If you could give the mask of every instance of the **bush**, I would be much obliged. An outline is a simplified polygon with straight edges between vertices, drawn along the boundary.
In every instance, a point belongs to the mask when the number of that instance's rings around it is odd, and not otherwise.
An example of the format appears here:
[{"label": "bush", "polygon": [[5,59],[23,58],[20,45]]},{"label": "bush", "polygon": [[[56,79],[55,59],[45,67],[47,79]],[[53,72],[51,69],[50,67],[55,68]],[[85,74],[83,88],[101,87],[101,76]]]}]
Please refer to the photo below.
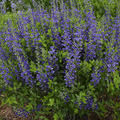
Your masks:
[{"label": "bush", "polygon": [[[119,103],[114,104],[118,99],[119,91],[120,69],[119,34],[120,36],[119,27],[120,22],[118,17],[112,17],[107,10],[100,20],[95,17],[95,13],[93,7],[91,7],[92,3],[84,3],[85,5],[84,11],[78,11],[74,6],[70,12],[64,5],[61,11],[51,11],[51,15],[45,10],[33,12],[33,11],[17,13],[19,14],[14,13],[14,16],[7,21],[7,25],[5,30],[1,32],[0,41],[0,56],[2,63],[0,71],[1,83],[4,84],[0,87],[2,95],[5,94],[5,97],[0,96],[2,101],[2,105],[7,104],[14,106],[14,110],[25,108],[24,111],[27,111],[32,114],[32,113],[36,113],[34,119],[40,118],[40,114],[45,114],[47,115],[52,114],[54,120],[63,119],[61,120],[81,119],[85,116],[89,117],[92,112],[96,113],[98,115],[98,119],[105,119],[109,116],[108,112],[110,112],[112,118],[117,119],[119,116]],[[23,112],[21,115],[27,116],[29,113]],[[110,108],[114,111],[114,113],[111,113]],[[16,15],[17,19],[14,19],[15,15]],[[8,16],[6,16],[6,21]]]}]

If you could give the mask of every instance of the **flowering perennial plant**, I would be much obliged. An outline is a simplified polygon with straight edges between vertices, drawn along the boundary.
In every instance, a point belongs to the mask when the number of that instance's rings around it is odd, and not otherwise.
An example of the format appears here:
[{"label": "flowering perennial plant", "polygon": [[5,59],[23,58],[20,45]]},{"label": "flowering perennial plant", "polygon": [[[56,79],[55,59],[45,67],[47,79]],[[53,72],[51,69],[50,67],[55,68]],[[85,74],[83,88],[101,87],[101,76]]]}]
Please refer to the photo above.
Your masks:
[{"label": "flowering perennial plant", "polygon": [[[62,5],[62,10],[58,11],[57,7],[52,9],[50,13],[42,9],[39,11],[34,12],[32,11],[28,14],[20,13],[17,20],[17,24],[13,26],[12,21],[8,20],[7,24],[9,29],[0,32],[0,57],[2,64],[0,67],[0,79],[4,80],[6,86],[10,84],[11,85],[10,90],[12,89],[15,95],[14,100],[19,98],[21,101],[20,92],[24,91],[25,96],[29,96],[28,99],[29,103],[26,107],[30,112],[36,106],[40,103],[40,99],[46,103],[46,107],[41,106],[43,111],[48,112],[51,110],[54,112],[54,118],[61,117],[65,118],[59,108],[59,106],[62,110],[64,106],[60,103],[65,103],[65,105],[69,107],[63,110],[67,112],[74,111],[74,114],[79,114],[77,110],[89,111],[95,111],[99,110],[99,105],[97,103],[103,104],[99,101],[99,97],[112,92],[111,94],[115,97],[119,94],[120,78],[120,18],[116,17],[112,18],[106,11],[104,18],[104,22],[98,21],[95,16],[92,8],[89,1],[85,10],[85,16],[81,15],[81,11],[74,8],[71,10],[65,7],[65,4]],[[61,97],[63,89],[67,89],[67,93]],[[17,88],[22,81],[22,85],[17,92]],[[18,103],[14,102],[14,103],[8,102],[13,105]],[[83,115],[81,111],[79,117]],[[27,116],[27,112],[23,115]],[[0,88],[0,94],[2,89]],[[108,95],[110,99],[112,97]],[[117,86],[115,89],[114,85]],[[14,84],[14,82],[19,84]],[[9,88],[6,89],[9,91]]]}]

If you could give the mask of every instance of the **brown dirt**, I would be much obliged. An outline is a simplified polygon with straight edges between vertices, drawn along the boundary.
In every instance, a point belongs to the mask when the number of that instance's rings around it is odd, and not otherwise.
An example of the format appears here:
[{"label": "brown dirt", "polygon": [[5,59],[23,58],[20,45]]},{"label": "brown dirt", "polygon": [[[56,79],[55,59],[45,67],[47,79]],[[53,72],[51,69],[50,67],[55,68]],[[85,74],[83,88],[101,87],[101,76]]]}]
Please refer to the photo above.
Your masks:
[{"label": "brown dirt", "polygon": [[[1,105],[1,101],[0,103],[0,120],[33,120],[31,115],[27,115],[29,116],[26,118],[17,116],[14,112],[11,106],[6,105],[2,106]],[[46,116],[49,120],[53,120],[53,119],[51,115],[49,116],[48,116],[41,114],[42,116]],[[39,119],[37,120],[42,120],[40,119]],[[34,116],[34,115],[33,114],[33,116]]]},{"label": "brown dirt", "polygon": [[13,108],[7,105],[3,105],[5,106],[0,107],[0,117],[1,119],[0,120],[2,119],[3,120],[31,120],[29,115],[28,119],[27,117],[26,119],[18,116],[16,115],[15,114],[12,109]]}]

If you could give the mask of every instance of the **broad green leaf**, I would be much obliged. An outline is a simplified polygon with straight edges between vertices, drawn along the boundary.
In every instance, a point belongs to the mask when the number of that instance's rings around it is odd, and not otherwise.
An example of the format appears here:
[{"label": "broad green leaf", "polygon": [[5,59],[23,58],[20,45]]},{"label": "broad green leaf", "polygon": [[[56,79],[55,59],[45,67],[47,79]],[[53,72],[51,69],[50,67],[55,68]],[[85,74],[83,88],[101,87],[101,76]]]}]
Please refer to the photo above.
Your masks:
[{"label": "broad green leaf", "polygon": [[53,120],[58,120],[58,115],[55,113],[53,117],[55,119]]},{"label": "broad green leaf", "polygon": [[74,112],[76,115],[78,113],[78,109],[75,109]]},{"label": "broad green leaf", "polygon": [[49,104],[47,105],[52,106],[53,106],[54,102],[54,98],[50,98],[52,99],[49,99]]}]

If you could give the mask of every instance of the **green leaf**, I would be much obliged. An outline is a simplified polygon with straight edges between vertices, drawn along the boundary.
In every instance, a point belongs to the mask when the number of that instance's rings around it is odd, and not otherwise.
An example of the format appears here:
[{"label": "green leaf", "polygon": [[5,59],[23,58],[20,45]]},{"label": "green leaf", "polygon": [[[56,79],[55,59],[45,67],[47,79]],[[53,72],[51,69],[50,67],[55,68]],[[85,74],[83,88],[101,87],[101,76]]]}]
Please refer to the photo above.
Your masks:
[{"label": "green leaf", "polygon": [[52,86],[52,80],[49,80],[48,84],[51,89]]},{"label": "green leaf", "polygon": [[38,81],[38,82],[35,84],[39,86],[40,85],[42,84]]},{"label": "green leaf", "polygon": [[53,120],[58,120],[58,115],[55,113],[53,117],[55,119]]},{"label": "green leaf", "polygon": [[31,60],[30,67],[30,71],[32,72],[36,72],[37,70],[35,63],[32,61]]},{"label": "green leaf", "polygon": [[54,98],[50,98],[52,99],[49,99],[49,103],[48,104],[49,106],[53,106],[54,104]]},{"label": "green leaf", "polygon": [[65,58],[68,53],[69,52],[63,52],[62,55],[63,58]]},{"label": "green leaf", "polygon": [[9,91],[13,91],[14,90],[13,87],[9,87],[9,89],[8,87]]},{"label": "green leaf", "polygon": [[43,60],[47,61],[46,60],[47,52],[48,51],[43,48],[41,48],[42,50],[42,54]]},{"label": "green leaf", "polygon": [[29,111],[33,109],[33,106],[30,104],[29,103],[26,107],[26,110]]},{"label": "green leaf", "polygon": [[14,89],[15,91],[20,88],[21,88],[22,84],[23,83],[19,83],[19,84],[16,82],[12,83],[14,84]]},{"label": "green leaf", "polygon": [[114,83],[116,88],[119,89],[120,81],[119,72],[117,71],[116,70],[113,74],[114,79],[113,77]]},{"label": "green leaf", "polygon": [[11,96],[10,98],[9,96],[6,102],[10,104],[10,105],[13,104],[17,104],[16,97],[15,96]]},{"label": "green leaf", "polygon": [[1,108],[3,106],[7,103],[6,100],[1,100]]},{"label": "green leaf", "polygon": [[21,43],[24,47],[26,44],[26,43],[25,39],[21,39]]},{"label": "green leaf", "polygon": [[76,115],[78,113],[78,109],[75,109],[74,112]]},{"label": "green leaf", "polygon": [[110,86],[109,86],[112,92],[114,91],[114,86],[112,82],[110,82]]},{"label": "green leaf", "polygon": [[52,34],[51,29],[48,29],[48,33],[46,34],[51,35]]},{"label": "green leaf", "polygon": [[38,117],[42,120],[49,120],[44,116],[43,116]]}]

